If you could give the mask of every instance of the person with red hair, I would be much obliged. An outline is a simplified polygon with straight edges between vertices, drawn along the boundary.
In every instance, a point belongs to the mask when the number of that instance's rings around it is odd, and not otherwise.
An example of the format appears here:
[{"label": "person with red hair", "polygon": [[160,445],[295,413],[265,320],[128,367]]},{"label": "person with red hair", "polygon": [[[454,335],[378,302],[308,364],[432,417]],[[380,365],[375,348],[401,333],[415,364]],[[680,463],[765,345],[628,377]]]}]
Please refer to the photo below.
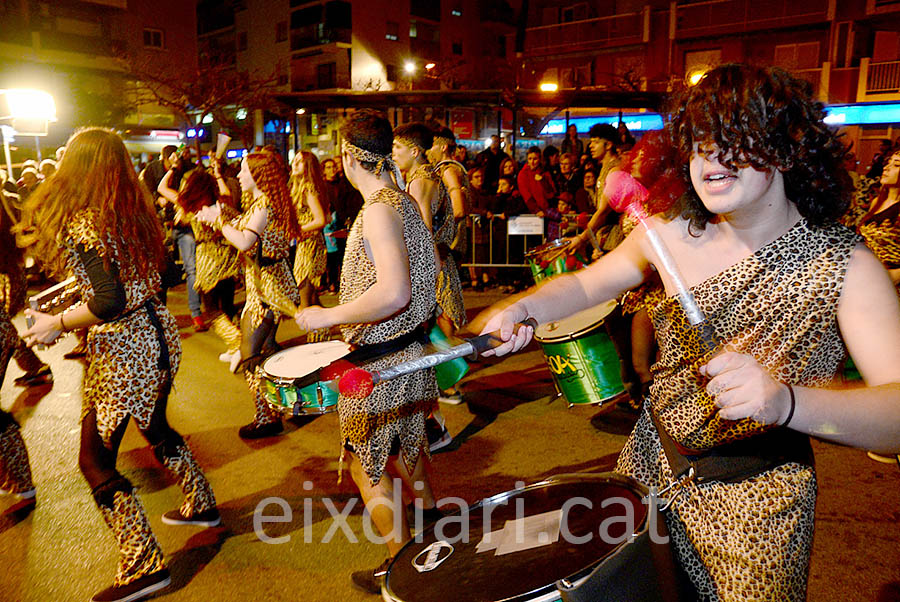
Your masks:
[{"label": "person with red hair", "polygon": [[239,429],[239,435],[246,440],[276,435],[283,430],[281,415],[268,406],[263,379],[262,363],[265,359],[265,343],[273,338],[282,314],[293,317],[302,301],[289,262],[290,241],[300,236],[300,228],[288,188],[286,167],[280,156],[269,150],[251,152],[242,161],[238,179],[249,203],[242,214],[229,222],[223,220],[221,202],[202,209],[196,214],[198,219],[217,228],[225,239],[242,253],[245,276],[246,303],[241,318],[242,332],[241,361],[246,379],[255,403],[255,415],[253,421]]},{"label": "person with red hair", "polygon": [[330,209],[329,189],[326,185],[319,161],[310,151],[300,150],[291,162],[291,172],[289,184],[300,230],[293,267],[293,274],[299,288],[303,307],[318,303],[317,288],[322,285],[322,278],[326,270],[326,253],[324,236],[322,232],[329,221]]},{"label": "person with red hair", "polygon": [[35,251],[53,271],[74,275],[83,301],[64,313],[52,314],[25,310],[35,323],[23,334],[28,344],[51,344],[64,332],[87,327],[87,366],[83,382],[79,465],[105,521],[114,532],[121,555],[113,585],[92,597],[93,602],[133,601],[142,599],[167,586],[171,581],[161,550],[131,483],[116,470],[117,452],[131,417],[162,463],[175,476],[186,496],[181,508],[163,514],[163,523],[177,525],[215,526],[221,521],[212,489],[183,438],[166,422],[167,399],[181,359],[181,343],[175,319],[157,297],[165,255],[162,229],[147,190],[140,184],[122,140],[113,131],[90,127],[73,134],[57,173],[37,190],[29,202],[38,232]]}]

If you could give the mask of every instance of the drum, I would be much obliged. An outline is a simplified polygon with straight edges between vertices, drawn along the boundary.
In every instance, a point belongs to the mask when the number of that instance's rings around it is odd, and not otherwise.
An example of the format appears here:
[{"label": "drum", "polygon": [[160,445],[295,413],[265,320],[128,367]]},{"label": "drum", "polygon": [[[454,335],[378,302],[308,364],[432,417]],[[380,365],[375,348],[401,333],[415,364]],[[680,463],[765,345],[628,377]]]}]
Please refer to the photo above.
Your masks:
[{"label": "drum", "polygon": [[326,386],[321,382],[315,382],[301,388],[295,383],[300,379],[347,355],[350,351],[350,346],[346,342],[334,340],[330,341],[307,344],[283,350],[269,357],[262,365],[264,376],[266,398],[270,406],[276,410],[294,415],[320,414],[337,411],[338,392]]},{"label": "drum", "polygon": [[576,601],[582,588],[593,588],[599,578],[604,595],[581,599],[620,601],[633,600],[675,600],[675,570],[664,521],[660,519],[655,503],[646,498],[647,490],[635,480],[613,473],[561,475],[526,487],[495,495],[438,522],[407,543],[395,556],[384,578],[381,597],[388,602],[505,601],[555,602],[565,598],[560,590],[568,590]]},{"label": "drum", "polygon": [[547,242],[527,252],[525,256],[536,284],[547,278],[563,273],[577,270],[584,266],[585,261],[579,257],[566,254],[565,250],[571,242],[566,239],[557,239]]},{"label": "drum", "polygon": [[541,346],[558,392],[568,400],[569,407],[582,404],[598,404],[624,394],[625,390],[621,376],[620,361],[615,347],[604,328],[604,320],[617,307],[614,300],[602,305],[583,311],[561,320],[540,325],[535,332],[535,338]]}]

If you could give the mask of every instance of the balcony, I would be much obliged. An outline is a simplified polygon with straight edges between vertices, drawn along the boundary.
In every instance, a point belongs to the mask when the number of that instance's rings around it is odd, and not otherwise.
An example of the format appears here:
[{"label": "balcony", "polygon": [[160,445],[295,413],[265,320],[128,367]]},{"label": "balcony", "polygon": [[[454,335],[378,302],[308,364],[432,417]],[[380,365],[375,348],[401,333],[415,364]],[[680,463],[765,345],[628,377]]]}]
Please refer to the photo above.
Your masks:
[{"label": "balcony", "polygon": [[525,46],[527,56],[538,56],[560,51],[575,52],[636,44],[646,41],[644,33],[644,13],[629,13],[566,23],[527,28]]},{"label": "balcony", "polygon": [[328,28],[321,24],[310,25],[292,29],[290,33],[290,42],[292,51],[300,50],[306,48],[336,43],[343,43],[350,44],[352,37],[352,30],[341,28]]},{"label": "balcony", "polygon": [[866,12],[867,16],[871,16],[875,15],[900,12],[900,0],[867,0],[866,5]]},{"label": "balcony", "polygon": [[857,102],[876,101],[891,101],[900,100],[900,61],[880,62],[872,63],[869,58],[863,58],[860,65],[857,93]]},{"label": "balcony", "polygon": [[704,2],[675,5],[675,39],[683,39],[744,33],[763,30],[792,28],[814,24],[828,25],[831,17],[831,3],[836,0],[711,0]]}]

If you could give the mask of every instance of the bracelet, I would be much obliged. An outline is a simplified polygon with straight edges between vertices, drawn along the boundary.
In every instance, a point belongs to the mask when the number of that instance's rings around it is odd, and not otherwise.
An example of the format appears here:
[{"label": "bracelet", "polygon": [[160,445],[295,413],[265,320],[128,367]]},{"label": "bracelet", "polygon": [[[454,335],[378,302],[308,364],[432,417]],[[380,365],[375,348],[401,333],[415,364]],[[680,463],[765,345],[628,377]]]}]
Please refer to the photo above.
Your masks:
[{"label": "bracelet", "polygon": [[796,402],[795,393],[793,388],[790,384],[786,383],[784,384],[788,389],[790,396],[790,408],[789,413],[786,419],[780,426],[785,427],[789,424],[794,414],[796,406]]},{"label": "bracelet", "polygon": [[66,333],[69,331],[66,327],[63,319],[64,313],[60,313],[59,316],[59,320],[60,330],[62,333]]}]

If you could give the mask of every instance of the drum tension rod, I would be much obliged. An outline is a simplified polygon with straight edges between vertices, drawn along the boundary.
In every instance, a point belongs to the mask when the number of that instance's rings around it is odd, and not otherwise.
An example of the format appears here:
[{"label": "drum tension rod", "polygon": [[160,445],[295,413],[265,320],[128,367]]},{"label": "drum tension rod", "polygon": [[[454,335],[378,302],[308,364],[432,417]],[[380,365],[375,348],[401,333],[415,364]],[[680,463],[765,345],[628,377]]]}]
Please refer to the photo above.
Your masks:
[{"label": "drum tension rod", "polygon": [[666,502],[659,512],[664,512],[669,509],[687,484],[695,480],[696,474],[695,468],[692,465],[684,475],[661,490],[656,492],[654,487],[650,488],[649,496],[651,500],[656,499],[664,499],[669,492],[673,490],[674,494]]}]

